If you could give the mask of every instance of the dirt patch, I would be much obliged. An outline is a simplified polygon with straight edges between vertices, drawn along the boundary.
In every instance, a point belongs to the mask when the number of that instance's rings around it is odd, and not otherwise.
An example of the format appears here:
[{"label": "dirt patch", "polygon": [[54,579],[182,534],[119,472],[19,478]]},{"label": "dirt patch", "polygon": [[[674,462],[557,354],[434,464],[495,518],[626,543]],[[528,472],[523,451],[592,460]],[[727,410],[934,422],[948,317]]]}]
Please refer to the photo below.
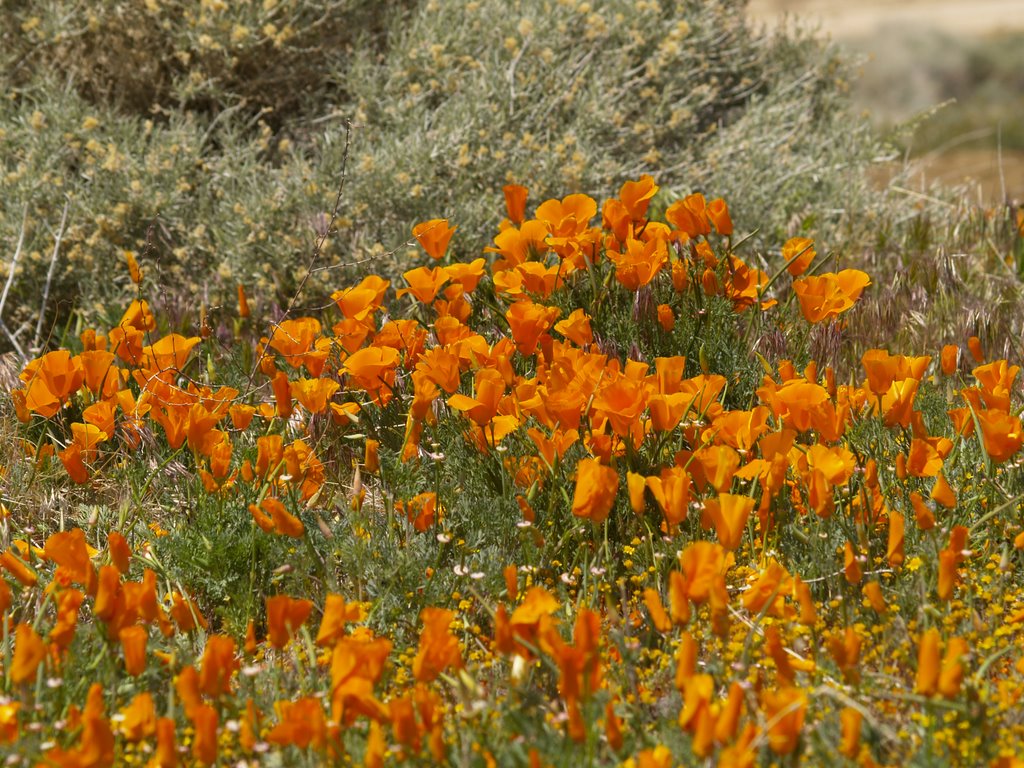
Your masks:
[{"label": "dirt patch", "polygon": [[1024,199],[1024,151],[1007,151],[1000,154],[994,150],[956,149],[940,153],[933,153],[904,162],[894,162],[878,168],[876,179],[881,186],[887,184],[900,174],[904,177],[899,185],[911,193],[927,195],[935,184],[963,187],[970,198],[975,199],[982,205],[1011,201],[1020,204]]},{"label": "dirt patch", "polygon": [[870,0],[854,3],[841,3],[834,0],[751,0],[748,11],[751,17],[770,24],[777,23],[787,13],[821,25],[822,30],[839,39],[859,38],[885,27],[912,28],[928,27],[960,35],[982,36],[1016,30],[1024,29],[1024,18],[1019,0],[905,0],[896,3],[883,0]]}]

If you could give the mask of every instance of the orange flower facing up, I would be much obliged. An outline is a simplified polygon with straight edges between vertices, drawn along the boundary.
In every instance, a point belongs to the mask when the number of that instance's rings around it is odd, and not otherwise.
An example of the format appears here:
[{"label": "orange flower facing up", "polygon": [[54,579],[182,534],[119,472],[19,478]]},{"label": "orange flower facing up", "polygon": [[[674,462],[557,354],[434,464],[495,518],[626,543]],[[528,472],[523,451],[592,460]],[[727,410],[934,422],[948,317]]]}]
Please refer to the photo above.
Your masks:
[{"label": "orange flower facing up", "polygon": [[440,267],[431,268],[427,267],[421,267],[404,272],[403,276],[409,287],[398,291],[396,295],[401,296],[410,292],[417,300],[424,304],[431,304],[437,296],[441,288],[449,279],[448,273]]},{"label": "orange flower facing up", "polygon": [[846,269],[837,274],[830,273],[802,278],[794,281],[793,288],[805,319],[812,323],[834,318],[851,308],[870,282],[869,276],[860,270]]},{"label": "orange flower facing up", "polygon": [[449,226],[448,219],[433,219],[418,224],[413,227],[412,234],[432,259],[438,260],[442,258],[447,250],[451,239],[456,227]]},{"label": "orange flower facing up", "polygon": [[48,418],[56,414],[67,400],[76,393],[85,381],[85,371],[79,358],[71,356],[67,350],[58,349],[30,362],[21,375],[21,379],[27,383],[25,390],[25,404],[28,409]]},{"label": "orange flower facing up", "polygon": [[572,238],[582,234],[587,228],[590,221],[597,213],[597,202],[585,194],[571,194],[561,200],[551,199],[545,201],[537,208],[536,218],[546,224],[551,235],[556,238]]},{"label": "orange flower facing up", "polygon": [[505,381],[500,372],[492,368],[482,368],[476,373],[474,398],[457,393],[449,398],[448,403],[451,407],[463,413],[479,426],[483,427],[491,423],[497,414],[502,400],[505,394]]},{"label": "orange flower facing up", "polygon": [[[644,382],[623,376],[611,380],[597,391],[593,399],[593,411],[596,416],[607,419],[614,433],[622,437],[632,436],[643,438],[640,416],[647,407],[648,392]],[[634,443],[640,442],[634,438]]]},{"label": "orange flower facing up", "polygon": [[377,275],[369,275],[357,285],[346,289],[334,292],[331,296],[346,319],[366,322],[381,306],[390,282]]},{"label": "orange flower facing up", "polygon": [[450,627],[455,618],[454,611],[427,606],[421,613],[420,618],[424,625],[420,635],[418,651],[413,661],[413,674],[416,680],[422,682],[429,682],[436,679],[440,674],[450,667],[460,668],[463,664],[458,640],[451,632]]},{"label": "orange flower facing up", "polygon": [[291,397],[298,401],[308,412],[313,414],[320,413],[326,409],[328,403],[340,387],[339,383],[335,380],[323,378],[302,378],[289,383]]},{"label": "orange flower facing up", "polygon": [[567,318],[555,324],[553,328],[567,339],[580,346],[585,346],[593,343],[593,335],[591,327],[591,318],[579,307],[571,313]]},{"label": "orange flower facing up", "polygon": [[707,215],[707,203],[703,195],[699,193],[694,193],[681,200],[676,201],[666,211],[665,215],[666,221],[674,227],[676,231],[691,239],[701,236],[708,236],[711,231],[710,221]]},{"label": "orange flower facing up", "polygon": [[390,394],[395,382],[396,372],[400,357],[398,350],[388,347],[378,347],[374,346],[360,350],[348,357],[343,364],[344,370],[351,375],[352,379],[349,383],[349,388],[362,389],[371,394],[383,404],[390,399]]},{"label": "orange flower facing up", "polygon": [[645,242],[629,237],[625,242],[623,252],[608,251],[608,257],[616,265],[615,277],[623,287],[634,291],[649,284],[668,261],[668,250],[665,241],[655,238]]},{"label": "orange flower facing up", "polygon": [[312,610],[313,605],[310,601],[302,599],[295,599],[285,595],[279,595],[266,599],[268,639],[273,648],[282,649],[298,631],[308,618]]},{"label": "orange flower facing up", "polygon": [[575,516],[589,519],[598,524],[606,520],[614,504],[619,484],[619,475],[613,468],[605,466],[594,458],[585,458],[578,463],[576,483],[573,499],[572,512]]}]

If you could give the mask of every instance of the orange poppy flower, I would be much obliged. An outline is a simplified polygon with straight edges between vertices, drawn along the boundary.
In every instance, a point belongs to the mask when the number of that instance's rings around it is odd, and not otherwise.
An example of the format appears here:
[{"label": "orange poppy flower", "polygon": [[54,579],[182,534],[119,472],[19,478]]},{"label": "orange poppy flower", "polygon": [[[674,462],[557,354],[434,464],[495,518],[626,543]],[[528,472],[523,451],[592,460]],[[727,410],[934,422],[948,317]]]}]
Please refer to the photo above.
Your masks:
[{"label": "orange poppy flower", "polygon": [[585,346],[593,343],[593,333],[591,327],[591,318],[581,308],[577,308],[565,319],[560,321],[554,325],[554,329],[567,339],[580,346]]},{"label": "orange poppy flower", "polygon": [[955,507],[956,503],[956,496],[954,492],[942,472],[937,473],[936,481],[929,496],[935,501],[948,509]]},{"label": "orange poppy flower", "polygon": [[21,375],[22,380],[26,381],[25,396],[25,404],[28,409],[48,418],[54,415],[72,395],[80,389],[85,380],[85,372],[80,358],[71,356],[67,350],[60,349],[49,353],[29,363]]},{"label": "orange poppy flower", "polygon": [[909,426],[912,418],[915,397],[920,385],[920,380],[913,378],[893,381],[886,393],[882,396],[880,406],[885,426],[892,426],[899,425],[905,427]]},{"label": "orange poppy flower", "polygon": [[645,604],[653,626],[658,632],[663,633],[669,632],[672,628],[672,621],[665,609],[658,591],[650,588],[646,588],[643,594]]},{"label": "orange poppy flower", "polygon": [[512,336],[520,354],[528,356],[535,354],[541,335],[549,331],[560,314],[560,310],[556,307],[551,307],[534,303],[528,300],[522,300],[511,305],[505,313],[505,317],[509,324]]},{"label": "orange poppy flower", "polygon": [[786,241],[782,248],[781,254],[788,272],[794,277],[798,277],[806,272],[816,257],[813,240],[803,237],[793,237]]},{"label": "orange poppy flower", "polygon": [[371,317],[373,313],[381,307],[390,282],[377,275],[368,275],[358,285],[334,292],[330,297],[335,301],[345,318],[362,322]]},{"label": "orange poppy flower", "polygon": [[444,508],[437,504],[436,492],[425,492],[416,495],[407,502],[401,500],[395,504],[399,512],[404,513],[416,531],[425,532],[438,524],[444,515]]},{"label": "orange poppy flower", "polygon": [[1020,418],[1001,410],[983,410],[977,410],[974,414],[981,429],[985,451],[994,462],[1001,463],[1015,455],[1021,448],[1024,443],[1024,431]]},{"label": "orange poppy flower", "polygon": [[38,581],[38,577],[34,570],[28,566],[12,548],[9,548],[0,555],[0,567],[6,570],[20,583],[24,586],[29,587],[35,586]]},{"label": "orange poppy flower", "polygon": [[792,686],[776,690],[767,688],[762,691],[762,704],[765,716],[769,724],[768,731],[768,743],[772,751],[781,755],[792,753],[796,748],[803,725],[806,712],[807,700],[805,694]]},{"label": "orange poppy flower", "polygon": [[420,267],[406,272],[402,275],[410,287],[403,289],[399,289],[397,293],[399,297],[409,292],[420,302],[426,304],[432,303],[438,294],[441,288],[449,279],[448,273],[440,267],[431,268],[427,267]]},{"label": "orange poppy flower", "polygon": [[608,420],[614,433],[623,437],[630,436],[639,431],[642,438],[640,416],[647,407],[647,388],[644,382],[622,376],[611,380],[598,390],[593,399],[592,408],[595,416]]},{"label": "orange poppy flower", "polygon": [[725,493],[720,493],[717,498],[705,501],[705,509],[713,523],[720,543],[727,550],[734,550],[738,548],[742,540],[750,514],[754,506],[754,501],[751,497]]},{"label": "orange poppy flower", "polygon": [[298,631],[308,618],[312,610],[313,604],[308,600],[292,598],[286,595],[278,595],[266,599],[268,640],[274,648],[282,649]]},{"label": "orange poppy flower", "polygon": [[327,742],[328,734],[328,727],[321,699],[307,695],[292,702],[279,702],[280,723],[270,730],[266,737],[267,742],[281,746],[291,745],[305,750],[311,746],[316,749],[323,749]]},{"label": "orange poppy flower", "polygon": [[522,224],[525,218],[525,212],[528,190],[525,186],[519,185],[504,185],[503,191],[508,219],[517,226]]},{"label": "orange poppy flower", "polygon": [[46,648],[43,641],[30,625],[20,622],[15,629],[14,651],[10,669],[11,679],[15,685],[20,685],[35,678],[37,669],[46,656]]},{"label": "orange poppy flower", "polygon": [[118,635],[123,651],[126,672],[132,676],[139,676],[146,670],[146,648],[148,640],[148,631],[145,626],[135,625],[121,629]]},{"label": "orange poppy flower", "polygon": [[557,238],[570,238],[582,234],[587,228],[590,221],[597,213],[597,202],[585,194],[571,194],[561,200],[551,199],[543,202],[536,210],[536,218],[546,224],[550,234]]},{"label": "orange poppy flower", "polygon": [[947,376],[951,376],[959,368],[960,348],[958,345],[948,344],[942,347],[940,356],[942,373]]},{"label": "orange poppy flower", "polygon": [[429,682],[436,679],[440,674],[450,667],[459,668],[463,665],[458,639],[451,633],[450,626],[455,618],[455,611],[432,607],[423,608],[420,616],[423,626],[420,636],[418,650],[413,660],[412,672],[418,682]]},{"label": "orange poppy flower", "polygon": [[[663,468],[659,476],[646,477],[645,486],[650,489],[664,516],[667,529],[671,533],[675,531],[676,527],[687,517],[691,498],[691,476],[681,467],[675,466],[667,468]],[[639,490],[642,499],[642,486]],[[638,492],[634,489],[631,493]]]},{"label": "orange poppy flower", "polygon": [[970,654],[970,646],[965,639],[958,637],[951,637],[947,643],[940,669],[936,688],[939,694],[946,699],[952,699],[958,696],[965,672],[963,662],[964,658]]},{"label": "orange poppy flower", "polygon": [[894,511],[889,511],[889,523],[886,558],[891,568],[897,568],[904,562],[904,550],[905,518],[901,513]]},{"label": "orange poppy flower", "polygon": [[931,628],[924,632],[919,641],[918,658],[918,666],[916,676],[915,691],[924,696],[931,696],[936,692],[940,673],[940,647],[941,639],[937,628]]},{"label": "orange poppy flower", "polygon": [[650,175],[644,173],[639,180],[624,182],[619,193],[619,198],[631,220],[639,222],[645,219],[650,202],[659,190],[658,186]]},{"label": "orange poppy flower", "polygon": [[316,644],[320,646],[329,646],[345,635],[345,626],[349,623],[361,621],[366,618],[366,611],[361,603],[348,603],[342,595],[334,594],[327,594],[322,621],[316,637]]},{"label": "orange poppy flower", "polygon": [[495,274],[523,263],[532,257],[540,257],[551,249],[546,240],[548,233],[547,223],[537,220],[527,220],[519,227],[509,227],[494,237],[494,245],[483,248],[485,253],[497,253],[500,258],[491,266]]},{"label": "orange poppy flower", "polygon": [[734,562],[734,556],[718,543],[706,541],[698,541],[687,545],[680,555],[680,564],[685,580],[688,599],[697,605],[707,601],[726,572]]},{"label": "orange poppy flower", "polygon": [[77,583],[90,592],[94,591],[96,584],[96,570],[91,561],[91,556],[95,553],[86,542],[85,533],[79,527],[69,531],[56,533],[49,536],[44,545],[43,554],[45,558],[57,564],[71,583]]},{"label": "orange poppy flower", "polygon": [[143,692],[136,695],[128,705],[121,710],[122,719],[119,726],[120,733],[127,741],[136,742],[152,737],[156,733],[157,725],[156,708],[151,694]]},{"label": "orange poppy flower", "polygon": [[199,688],[207,697],[214,698],[231,692],[231,677],[239,667],[239,662],[236,657],[236,645],[234,639],[223,635],[210,635],[207,639],[203,654],[199,676]]},{"label": "orange poppy flower", "polygon": [[862,721],[862,713],[858,710],[851,707],[844,707],[840,712],[841,735],[839,748],[839,752],[849,759],[854,760],[859,753]]},{"label": "orange poppy flower", "polygon": [[785,594],[789,590],[788,586],[791,582],[790,574],[775,558],[771,558],[767,564],[761,571],[756,580],[747,591],[742,594],[741,605],[753,614],[760,614],[767,606],[771,615],[780,617],[784,616]]},{"label": "orange poppy flower", "polygon": [[846,540],[844,550],[844,575],[847,582],[851,584],[858,584],[862,578],[862,571],[856,550],[851,542]]},{"label": "orange poppy flower", "polygon": [[448,401],[449,406],[466,414],[473,422],[482,427],[488,425],[496,416],[502,399],[505,393],[505,380],[497,370],[489,368],[481,368],[477,373],[475,379],[475,397],[470,397],[457,393],[451,396]]},{"label": "orange poppy flower", "polygon": [[194,735],[192,747],[192,755],[200,765],[212,765],[217,761],[218,749],[217,734],[219,719],[216,709],[206,704],[201,704],[194,709],[191,716],[194,730]]},{"label": "orange poppy flower", "polygon": [[398,350],[388,347],[379,347],[375,346],[360,350],[348,357],[343,364],[343,369],[353,377],[352,383],[383,401],[379,394],[382,390],[389,393],[393,387],[400,356]]},{"label": "orange poppy flower", "polygon": [[666,221],[670,224],[679,232],[692,239],[702,235],[707,236],[711,231],[710,221],[707,215],[707,203],[703,195],[699,193],[694,193],[672,204],[666,211],[665,215]]},{"label": "orange poppy flower", "polygon": [[328,402],[340,387],[339,383],[333,379],[317,378],[312,379],[302,378],[289,383],[291,396],[296,400],[310,413],[320,413],[326,409]]},{"label": "orange poppy flower", "polygon": [[649,284],[668,261],[668,250],[665,240],[653,239],[645,242],[629,237],[624,244],[624,250],[620,252],[608,251],[608,257],[616,266],[615,274],[616,280],[625,288],[634,291]]},{"label": "orange poppy flower", "polygon": [[836,317],[851,308],[870,282],[869,276],[860,270],[846,269],[837,274],[830,273],[798,279],[793,282],[793,290],[797,297],[804,317],[808,322],[815,323]]},{"label": "orange poppy flower", "polygon": [[967,345],[972,357],[976,363],[983,363],[985,359],[985,355],[979,337],[975,336],[971,336],[968,340]]},{"label": "orange poppy flower", "polygon": [[934,477],[939,474],[943,464],[943,460],[936,449],[926,440],[915,438],[911,441],[911,446],[907,460],[907,472],[914,477]]},{"label": "orange poppy flower", "polygon": [[729,236],[733,235],[733,224],[726,201],[721,198],[717,198],[708,202],[706,210],[707,217],[716,230],[720,235]]},{"label": "orange poppy flower", "polygon": [[573,515],[589,519],[598,524],[606,520],[614,504],[619,484],[619,475],[613,468],[605,466],[595,459],[585,458],[578,463],[572,510]]},{"label": "orange poppy flower", "polygon": [[412,234],[431,258],[437,260],[441,259],[447,250],[452,236],[457,227],[450,227],[447,219],[433,219],[418,224],[413,227]]},{"label": "orange poppy flower", "polygon": [[197,336],[188,338],[175,333],[163,337],[151,345],[143,346],[141,366],[154,371],[179,371],[184,368],[191,350],[203,340]]}]

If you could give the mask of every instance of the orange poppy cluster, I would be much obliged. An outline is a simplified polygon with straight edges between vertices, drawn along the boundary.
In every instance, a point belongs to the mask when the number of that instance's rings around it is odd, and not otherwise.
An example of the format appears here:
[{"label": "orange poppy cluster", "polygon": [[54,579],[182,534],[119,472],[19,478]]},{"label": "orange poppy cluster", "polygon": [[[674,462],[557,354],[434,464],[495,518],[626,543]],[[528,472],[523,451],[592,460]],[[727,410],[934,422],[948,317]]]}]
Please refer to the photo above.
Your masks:
[{"label": "orange poppy cluster", "polygon": [[[726,202],[693,194],[668,206],[662,223],[647,216],[659,187],[645,175],[602,204],[582,193],[542,202],[528,220],[525,187],[505,187],[507,217],[480,259],[445,263],[455,228],[440,218],[417,225],[412,233],[436,266],[410,268],[389,302],[390,281],[373,274],[331,296],[340,318],[285,318],[260,339],[248,388],[209,384],[194,363],[204,338],[173,333],[152,339],[158,325],[146,301],[136,299],[109,333],[85,332],[79,353],[59,348],[27,364],[13,398],[19,420],[52,439],[26,445],[38,466],[57,456],[74,483],[88,484],[154,435],[192,461],[206,493],[240,499],[260,534],[300,538],[308,534],[302,518],[333,491],[312,429],[370,430],[386,407],[404,414],[403,440],[396,451],[366,433],[360,471],[386,484],[389,467],[421,461],[423,432],[451,419],[482,458],[501,460],[527,526],[538,523],[537,499],[571,480],[564,518],[600,528],[632,519],[679,550],[677,568],[649,568],[656,580],[638,581],[626,617],[598,590],[576,604],[535,583],[520,596],[518,570],[505,569],[506,601],[494,599],[488,653],[509,663],[508,687],[521,684],[527,668],[546,662],[568,739],[585,742],[599,720],[607,748],[624,759],[627,693],[608,671],[628,664],[615,632],[642,633],[646,621],[674,664],[671,689],[691,754],[729,766],[752,766],[764,755],[798,752],[824,664],[853,690],[861,683],[862,637],[851,624],[827,630],[820,653],[796,651],[793,638],[821,627],[821,602],[772,544],[784,535],[805,536],[809,521],[840,520],[833,564],[845,587],[881,617],[889,608],[879,574],[906,568],[909,517],[915,556],[934,551],[937,564],[923,588],[941,607],[968,587],[972,543],[951,478],[961,455],[978,445],[985,463],[1005,466],[1019,455],[1024,435],[1012,398],[1019,369],[1003,360],[977,364],[942,426],[917,406],[930,381],[960,382],[959,347],[944,347],[937,361],[870,350],[862,356],[863,381],[840,382],[832,369],[781,361],[767,368],[746,408],[731,407],[732,376],[675,353],[642,360],[611,353],[598,339],[602,295],[656,291],[662,303],[633,319],[666,340],[695,301],[720,300],[738,314],[781,315],[780,298],[795,297],[807,322],[839,322],[871,282],[864,272],[814,273],[814,242],[797,237],[784,244],[780,269],[794,277],[788,291],[732,250],[733,225]],[[311,599],[266,595],[264,640],[212,634],[196,601],[165,584],[116,530],[97,551],[79,528],[50,535],[41,548],[20,537],[0,556],[0,609],[11,616],[9,679],[24,698],[34,681],[60,674],[84,614],[116,648],[125,675],[140,679],[154,664],[172,679],[181,717],[142,690],[113,718],[100,685],[66,713],[68,738],[41,755],[46,766],[112,765],[118,743],[147,744],[153,766],[178,765],[184,727],[197,764],[216,763],[228,721],[244,755],[269,745],[315,751],[325,759],[341,759],[352,733],[362,735],[364,764],[379,767],[391,755],[448,760],[454,708],[444,685],[468,686],[465,627],[478,620],[443,607],[425,606],[408,686],[384,678],[394,664],[393,641],[368,629],[366,606],[326,594],[316,637],[307,628],[316,607]],[[913,688],[924,699],[959,697],[971,657],[968,640],[931,627],[921,632]],[[272,718],[241,688],[242,670],[276,665],[294,673],[305,664],[330,681],[320,692],[278,702]],[[425,489],[393,504],[413,532],[439,531],[446,516],[446,498]],[[875,763],[862,741],[862,710],[848,705],[839,714],[837,752],[866,766]],[[734,636],[745,632],[744,663],[735,677],[704,662],[708,645]],[[28,698],[0,703],[0,741],[14,743],[31,716]],[[193,664],[164,649],[181,634],[206,639]],[[672,755],[661,746],[637,750],[633,765],[669,765]],[[885,457],[865,451],[866,432],[895,448]],[[565,307],[566,296],[591,285],[591,305]],[[47,607],[34,621],[26,610],[32,599]],[[240,288],[239,314],[249,316],[248,301]],[[357,487],[352,505],[358,509],[366,489]]]}]

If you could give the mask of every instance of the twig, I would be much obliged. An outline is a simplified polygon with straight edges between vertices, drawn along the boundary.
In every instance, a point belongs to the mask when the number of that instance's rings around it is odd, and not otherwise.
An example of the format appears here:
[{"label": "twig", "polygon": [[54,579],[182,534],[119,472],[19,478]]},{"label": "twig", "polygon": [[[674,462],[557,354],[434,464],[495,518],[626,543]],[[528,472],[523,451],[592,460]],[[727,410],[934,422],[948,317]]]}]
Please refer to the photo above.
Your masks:
[{"label": "twig", "polygon": [[15,276],[15,269],[22,250],[27,224],[28,204],[24,207],[22,224],[17,244],[12,258],[8,277],[0,299],[0,327],[23,362],[27,362],[28,358],[3,320],[3,312],[9,292]]},{"label": "twig", "polygon": [[[345,145],[343,154],[340,181],[328,224],[323,230],[316,242],[308,265],[295,291],[283,313],[281,320],[286,319],[295,307],[299,297],[310,277],[317,268],[326,239],[332,232],[339,214],[347,179],[347,168],[349,159],[352,133],[352,124],[349,119],[346,123]],[[255,361],[248,378],[250,392],[257,372],[270,347],[279,326],[280,321],[274,324],[267,342],[260,354]]]},{"label": "twig", "polygon": [[70,201],[66,200],[62,213],[61,220],[55,236],[55,242],[44,288],[34,340],[32,347],[38,349],[44,321],[46,306],[61,244],[65,228]]}]

